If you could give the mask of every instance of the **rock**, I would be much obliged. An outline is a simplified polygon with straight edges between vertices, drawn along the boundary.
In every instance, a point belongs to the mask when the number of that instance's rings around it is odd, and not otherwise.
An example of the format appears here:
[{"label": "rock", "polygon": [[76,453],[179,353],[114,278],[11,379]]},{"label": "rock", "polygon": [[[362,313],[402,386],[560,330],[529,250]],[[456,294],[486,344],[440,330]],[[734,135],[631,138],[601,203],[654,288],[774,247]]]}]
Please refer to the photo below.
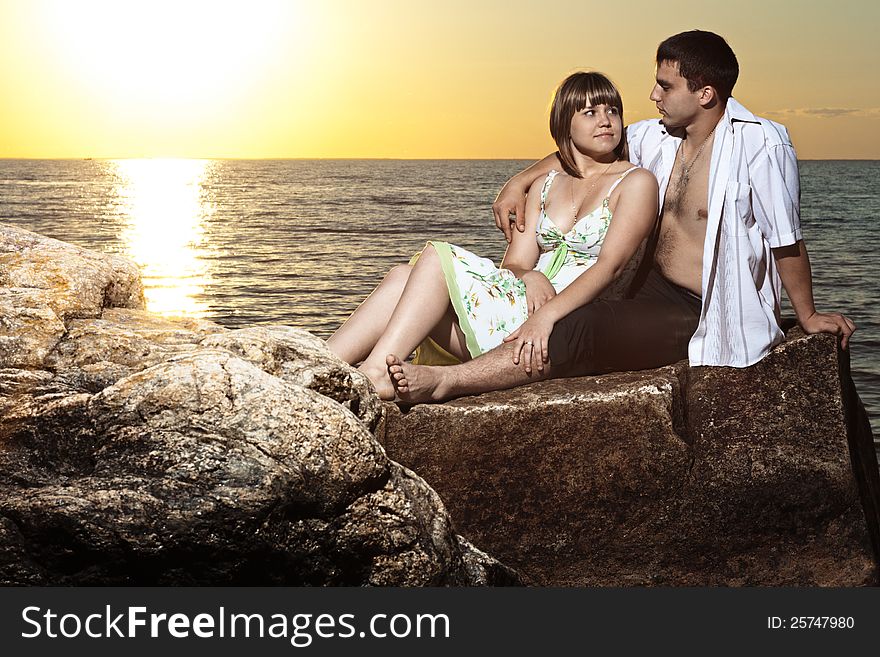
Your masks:
[{"label": "rock", "polygon": [[[454,534],[449,517],[436,493],[416,474],[392,462],[389,483],[382,489],[360,499],[339,518],[334,548],[346,561],[357,561],[358,555],[374,554],[381,555],[369,563],[369,570],[361,576],[361,581],[380,586],[393,585],[398,586],[520,584],[519,576]],[[462,559],[462,569],[450,577],[444,570],[444,563]]]},{"label": "rock", "polygon": [[463,551],[464,562],[469,576],[468,584],[472,586],[520,586],[524,583],[521,574],[501,563],[489,555],[474,546],[461,536],[456,536]]},{"label": "rock", "polygon": [[323,341],[305,330],[285,326],[267,325],[230,331],[212,322],[188,318],[169,320],[143,311],[126,309],[106,309],[98,319],[78,319],[69,321],[66,333],[42,361],[43,365],[60,373],[55,386],[96,392],[135,372],[164,361],[175,355],[203,349],[223,349],[288,382],[308,388],[337,401],[350,410],[372,430],[381,418],[383,408],[366,377],[328,351]]},{"label": "rock", "polygon": [[461,533],[539,585],[798,585],[851,586],[877,583],[880,482],[867,417],[850,422],[847,408],[859,401],[841,393],[841,381],[848,380],[848,354],[837,351],[834,336],[792,334],[789,340],[752,368],[688,368],[685,362],[651,371],[545,382],[434,406],[416,405],[404,414],[390,403],[379,436],[392,458],[420,473],[442,497]]},{"label": "rock", "polygon": [[[694,464],[687,490],[689,503],[677,506],[680,530],[694,551],[725,542],[728,554],[749,554],[754,580],[772,584],[847,586],[876,582],[875,560],[871,546],[872,533],[876,538],[877,518],[866,518],[861,502],[879,501],[880,488],[860,497],[856,462],[852,462],[850,453],[860,438],[847,429],[845,405],[853,402],[841,390],[842,375],[848,376],[849,353],[838,352],[833,335],[805,336],[798,330],[789,332],[789,340],[752,368],[741,370],[725,368],[694,368],[687,389],[687,413],[694,442]],[[735,560],[713,556],[702,560],[731,581],[746,579]],[[875,482],[877,478],[877,461],[869,428],[867,437]],[[705,541],[709,531],[713,540]]]},{"label": "rock", "polygon": [[373,431],[382,417],[383,408],[367,378],[357,370],[349,366],[327,350],[323,340],[302,329],[271,325],[246,328],[209,336],[200,343],[203,347],[224,349],[291,383],[311,389],[338,402],[350,410]]},{"label": "rock", "polygon": [[98,317],[104,307],[144,308],[143,286],[137,266],[128,259],[110,254],[100,254],[12,226],[0,224],[0,286],[12,289],[33,289],[49,291],[48,305],[62,321],[76,317]]},{"label": "rock", "polygon": [[532,583],[555,585],[875,585],[880,548],[880,478],[868,422],[848,375],[848,355],[836,350],[834,337],[797,335],[751,369],[689,368],[683,363],[653,371],[549,382],[404,412],[379,402],[365,378],[327,352],[323,342],[301,329],[265,325],[232,331],[204,320],[168,320],[144,312],[141,282],[134,265],[0,224],[0,583],[19,585],[111,584],[499,585],[522,583],[521,576],[471,544],[470,540],[524,572]]},{"label": "rock", "polygon": [[0,224],[0,367],[38,368],[64,334],[66,321],[77,317],[99,317],[104,308],[113,307],[144,308],[143,288],[136,265],[122,257],[98,254],[18,228]]},{"label": "rock", "polygon": [[39,368],[65,332],[64,324],[47,303],[47,294],[39,290],[0,288],[0,367],[27,368]]},{"label": "rock", "polygon": [[50,381],[54,376],[50,371],[28,370],[9,368],[0,370],[0,399],[8,400],[17,395],[20,395]]},{"label": "rock", "polygon": [[[90,399],[90,414],[102,439],[94,472],[149,474],[191,480],[196,472],[209,471],[231,492],[228,502],[247,503],[252,495],[268,495],[265,504],[275,497],[275,489],[284,489],[283,504],[322,516],[336,512],[387,477],[385,455],[366,428],[338,404],[303,387],[289,385],[225,351],[200,350],[195,354],[178,356],[120,381]],[[204,464],[194,461],[196,455],[208,459]]]},{"label": "rock", "polygon": [[[0,552],[0,580],[8,584],[316,584],[438,585],[480,583],[438,497],[415,475],[390,462],[368,429],[340,404],[313,391],[282,380],[223,350],[202,349],[180,355],[126,377],[95,395],[83,394],[40,400],[25,413],[2,423],[0,514],[8,544]],[[482,572],[511,575],[505,569],[486,557]]]},{"label": "rock", "polygon": [[589,564],[579,552],[592,552],[592,540],[607,540],[621,521],[641,515],[658,498],[675,494],[691,465],[688,447],[676,432],[678,409],[674,393],[679,387],[678,371],[670,366],[646,375],[630,373],[591,378],[548,381],[516,390],[496,392],[437,405],[416,405],[404,416],[395,408],[388,408],[384,442],[389,453],[433,483],[453,515],[460,532],[480,546],[488,543],[537,584],[576,584]]},{"label": "rock", "polygon": [[121,258],[93,253],[0,224],[0,583],[15,585],[212,585],[231,584],[392,585],[396,586],[519,584],[518,575],[457,536],[440,498],[417,475],[390,461],[371,431],[382,418],[383,406],[364,377],[328,352],[322,341],[302,330],[274,325],[231,331],[205,320],[159,318],[143,310],[142,288],[136,268]]},{"label": "rock", "polygon": [[55,385],[61,389],[97,392],[123,378],[143,369],[162,362],[175,355],[195,351],[206,336],[227,330],[213,322],[190,318],[168,319],[159,317],[142,310],[122,309],[105,309],[98,319],[76,319],[68,322],[66,334],[44,360],[44,366],[59,373]]}]

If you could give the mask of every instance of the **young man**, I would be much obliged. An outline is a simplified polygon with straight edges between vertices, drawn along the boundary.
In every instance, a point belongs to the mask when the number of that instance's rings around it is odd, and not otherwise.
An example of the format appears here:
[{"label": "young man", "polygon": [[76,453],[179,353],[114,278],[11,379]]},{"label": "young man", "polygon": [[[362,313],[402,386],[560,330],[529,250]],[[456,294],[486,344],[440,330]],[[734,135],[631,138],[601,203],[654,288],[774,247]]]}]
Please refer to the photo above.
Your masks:
[{"label": "young man", "polygon": [[[388,356],[389,373],[401,397],[413,401],[439,400],[514,386],[544,378],[650,368],[689,358],[691,366],[707,365],[745,367],[761,359],[785,337],[779,325],[780,278],[804,331],[839,334],[845,349],[856,326],[840,313],[817,313],[813,302],[810,266],[799,223],[799,183],[796,157],[785,127],[753,115],[730,96],[739,73],[736,56],[721,36],[697,30],[668,37],[658,48],[656,83],[650,96],[663,118],[636,123],[627,130],[631,161],[652,171],[660,182],[661,214],[651,270],[634,299],[591,302],[556,322],[549,340],[549,365],[532,349],[528,322],[512,334],[512,341],[462,365],[438,368],[411,366],[395,356]],[[560,166],[554,153],[516,176],[506,184],[493,206],[497,224],[510,239],[509,215],[515,215],[517,229],[523,230],[524,193],[535,179]]]}]

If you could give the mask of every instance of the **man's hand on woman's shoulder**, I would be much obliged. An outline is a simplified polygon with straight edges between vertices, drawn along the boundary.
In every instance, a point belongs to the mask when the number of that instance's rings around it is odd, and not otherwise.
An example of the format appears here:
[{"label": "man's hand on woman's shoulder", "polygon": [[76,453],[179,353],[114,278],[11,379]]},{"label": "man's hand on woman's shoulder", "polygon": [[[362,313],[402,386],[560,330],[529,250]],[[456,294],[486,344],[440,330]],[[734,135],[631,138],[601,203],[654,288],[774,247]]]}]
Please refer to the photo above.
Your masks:
[{"label": "man's hand on woman's shoulder", "polygon": [[513,177],[501,189],[492,206],[496,227],[503,231],[507,242],[511,241],[514,221],[518,231],[523,232],[525,228],[525,213],[526,191]]},{"label": "man's hand on woman's shoulder", "polygon": [[494,202],[492,208],[497,228],[503,231],[508,242],[512,239],[512,223],[520,233],[524,232],[526,219],[525,214],[526,195],[530,187],[536,180],[545,178],[551,169],[560,169],[559,160],[554,152],[509,179],[502,188]]}]

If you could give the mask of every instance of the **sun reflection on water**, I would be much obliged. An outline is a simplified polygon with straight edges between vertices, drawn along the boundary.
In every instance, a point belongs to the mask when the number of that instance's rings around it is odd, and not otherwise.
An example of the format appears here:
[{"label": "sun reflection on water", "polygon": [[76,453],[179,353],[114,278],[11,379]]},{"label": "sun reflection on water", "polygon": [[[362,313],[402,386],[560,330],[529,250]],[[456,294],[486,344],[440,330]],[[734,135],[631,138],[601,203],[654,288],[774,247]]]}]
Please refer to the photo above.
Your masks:
[{"label": "sun reflection on water", "polygon": [[208,160],[168,159],[113,160],[117,176],[116,194],[123,221],[122,238],[126,255],[134,260],[141,268],[148,310],[162,315],[202,317],[208,314],[209,308],[204,292],[211,279],[211,268],[205,230],[206,223],[213,211],[213,206],[202,190],[213,163]]}]

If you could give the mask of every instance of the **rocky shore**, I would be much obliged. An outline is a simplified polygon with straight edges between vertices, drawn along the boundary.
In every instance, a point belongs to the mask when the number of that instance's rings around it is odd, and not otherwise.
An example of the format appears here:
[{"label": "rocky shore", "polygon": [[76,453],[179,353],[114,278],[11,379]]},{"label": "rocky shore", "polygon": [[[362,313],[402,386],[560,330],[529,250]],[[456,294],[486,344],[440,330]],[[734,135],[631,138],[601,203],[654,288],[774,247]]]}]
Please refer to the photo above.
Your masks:
[{"label": "rocky shore", "polygon": [[0,583],[18,585],[380,585],[384,586],[489,585],[876,585],[880,537],[880,481],[870,428],[849,377],[847,357],[831,337],[794,334],[761,364],[745,370],[672,366],[651,371],[548,382],[438,405],[403,408],[380,402],[363,376],[327,352],[321,340],[297,328],[264,325],[233,331],[203,320],[169,320],[145,312],[139,271],[126,259],[91,252],[0,223]]},{"label": "rocky shore", "polygon": [[530,584],[560,586],[683,585],[859,586],[877,584],[880,549],[880,481],[870,424],[848,374],[849,358],[829,335],[804,336],[795,329],[770,356],[751,368],[689,368],[686,362],[650,371],[546,382],[433,406],[420,405],[403,412],[391,405],[379,434],[390,456],[420,473],[442,497],[462,533],[523,574]]},{"label": "rocky shore", "polygon": [[365,378],[328,353],[320,340],[302,330],[274,325],[231,331],[209,322],[192,320],[168,321],[145,312],[139,272],[127,259],[95,253],[0,224],[0,580],[3,584],[192,585],[248,584],[425,586],[518,584],[518,575],[458,536],[439,497],[419,476],[389,459],[372,433],[384,410]]}]

